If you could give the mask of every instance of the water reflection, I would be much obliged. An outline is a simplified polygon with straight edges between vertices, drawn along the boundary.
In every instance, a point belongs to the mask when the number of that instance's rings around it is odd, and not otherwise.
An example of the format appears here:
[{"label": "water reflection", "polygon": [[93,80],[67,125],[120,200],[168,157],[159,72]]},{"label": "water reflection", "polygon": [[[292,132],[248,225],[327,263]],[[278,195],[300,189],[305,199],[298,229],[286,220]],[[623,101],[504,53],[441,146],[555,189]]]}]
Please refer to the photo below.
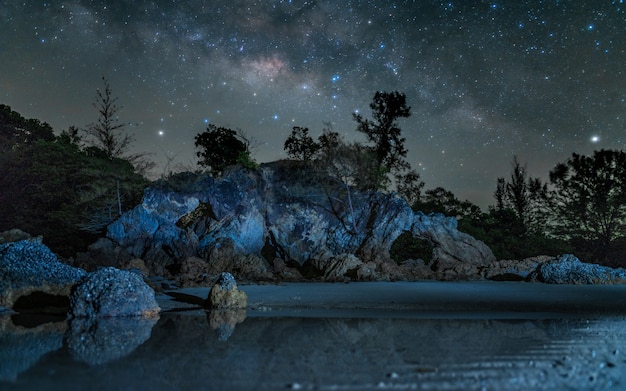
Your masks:
[{"label": "water reflection", "polygon": [[[6,341],[13,341],[11,351],[32,351],[36,358],[29,370],[19,369],[15,375],[2,377],[1,389],[45,389],[49,390],[118,389],[181,390],[216,389],[283,389],[287,387],[307,389],[481,389],[623,389],[626,368],[626,320],[617,317],[598,320],[572,320],[409,319],[260,317],[199,311],[174,313],[164,313],[148,334],[143,330],[126,345],[115,340],[142,326],[135,324],[98,325],[96,329],[72,323],[63,346],[54,343],[40,351],[34,351],[31,343],[9,329],[3,331],[0,340],[4,349]],[[13,357],[3,353],[0,357],[2,370]],[[105,344],[122,347],[118,353],[107,350]]]},{"label": "water reflection", "polygon": [[152,328],[157,322],[158,318],[137,318],[130,318],[72,319],[69,324],[69,328],[65,338],[66,345],[71,355],[75,360],[84,362],[93,365],[101,365],[128,355],[150,338]]},{"label": "water reflection", "polygon": [[18,375],[37,363],[43,356],[62,347],[63,341],[63,337],[66,327],[66,322],[56,323],[47,323],[32,328],[16,325],[13,322],[11,316],[0,316],[0,386],[5,382],[9,381],[13,382],[17,380]]},{"label": "water reflection", "polygon": [[233,333],[237,324],[242,323],[246,317],[246,309],[241,309],[225,310],[214,310],[207,312],[208,321],[212,329],[216,330],[218,334],[218,341],[227,341],[228,339]]}]

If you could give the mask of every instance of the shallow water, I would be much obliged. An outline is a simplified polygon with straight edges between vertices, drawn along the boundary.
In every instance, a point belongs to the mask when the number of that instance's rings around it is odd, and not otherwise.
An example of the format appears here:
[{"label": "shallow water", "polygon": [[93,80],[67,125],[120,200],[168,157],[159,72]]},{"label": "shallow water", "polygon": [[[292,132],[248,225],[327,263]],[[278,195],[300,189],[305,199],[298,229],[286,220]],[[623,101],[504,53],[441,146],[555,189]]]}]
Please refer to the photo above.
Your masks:
[{"label": "shallow water", "polygon": [[36,327],[15,326],[15,322],[28,325],[24,318],[0,317],[0,390],[192,390],[304,389],[327,390],[397,389],[438,390],[525,390],[530,389],[617,390],[626,388],[626,316],[618,314],[557,316],[543,313],[520,313],[517,320],[513,313],[471,311],[442,313],[433,317],[411,310],[370,310],[332,311],[313,308],[258,308],[246,312],[207,312],[195,309],[164,312],[158,321],[120,320],[69,323],[65,321],[42,324]]}]

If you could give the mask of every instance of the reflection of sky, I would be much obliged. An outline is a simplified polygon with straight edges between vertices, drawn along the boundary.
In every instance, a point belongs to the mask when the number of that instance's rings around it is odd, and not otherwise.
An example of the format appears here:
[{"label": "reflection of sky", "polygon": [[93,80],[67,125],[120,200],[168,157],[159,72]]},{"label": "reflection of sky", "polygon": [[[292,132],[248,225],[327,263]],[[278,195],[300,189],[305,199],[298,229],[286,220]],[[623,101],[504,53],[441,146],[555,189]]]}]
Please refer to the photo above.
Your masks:
[{"label": "reflection of sky", "polygon": [[[474,389],[479,386],[489,389],[524,390],[540,388],[547,389],[614,389],[625,381],[623,353],[626,348],[624,320],[620,316],[601,319],[550,319],[502,320],[483,318],[486,314],[468,312],[468,317],[446,318],[419,318],[419,311],[406,311],[398,317],[325,317],[328,308],[312,316],[310,309],[290,317],[272,315],[272,310],[260,311],[237,326],[228,341],[220,341],[203,311],[169,312],[152,328],[146,341],[128,338],[128,345],[111,344],[104,332],[99,339],[88,333],[81,343],[85,351],[74,351],[68,340],[60,347],[63,330],[38,334],[31,329],[13,330],[9,327],[0,332],[0,341],[16,341],[0,345],[0,373],[16,366],[16,361],[26,365],[12,378],[0,378],[0,388],[25,390],[142,389],[158,390],[245,389],[315,389],[335,388],[365,389],[384,388],[419,389]],[[107,335],[117,341],[135,330],[119,328],[116,335]],[[33,350],[29,340],[45,343],[47,349]],[[90,354],[105,349],[102,362]],[[46,338],[59,342],[58,346],[46,342]],[[30,356],[36,359],[28,361],[15,360]],[[4,354],[12,347],[12,355]]]},{"label": "reflection of sky", "polygon": [[355,135],[351,112],[369,113],[368,104],[376,90],[398,90],[406,93],[414,115],[401,123],[413,166],[421,169],[427,188],[441,186],[482,205],[490,204],[497,177],[508,175],[513,154],[527,162],[531,175],[544,175],[556,162],[565,160],[572,152],[587,153],[600,148],[624,148],[626,92],[626,5],[620,0],[593,2],[479,1],[378,2],[356,1],[271,1],[258,3],[242,0],[216,3],[194,0],[182,3],[143,1],[100,2],[77,0],[61,2],[1,2],[0,49],[0,101],[26,116],[49,122],[58,132],[71,125],[84,126],[97,118],[91,103],[104,75],[109,79],[122,108],[121,119],[132,124],[137,150],[153,152],[160,163],[170,159],[186,165],[194,161],[193,137],[209,124],[241,129],[256,141],[255,157],[263,162],[284,157],[282,145],[293,126],[309,127],[313,136],[320,133],[324,122],[332,122],[336,130],[351,137]]}]

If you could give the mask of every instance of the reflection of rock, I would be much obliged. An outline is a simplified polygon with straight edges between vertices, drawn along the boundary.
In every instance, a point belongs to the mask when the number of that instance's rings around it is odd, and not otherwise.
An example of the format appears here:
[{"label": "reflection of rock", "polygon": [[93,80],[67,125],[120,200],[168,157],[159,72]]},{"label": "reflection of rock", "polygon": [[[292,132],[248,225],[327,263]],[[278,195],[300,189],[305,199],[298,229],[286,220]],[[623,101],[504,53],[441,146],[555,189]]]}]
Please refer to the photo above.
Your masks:
[{"label": "reflection of rock", "polygon": [[62,347],[63,337],[66,327],[66,323],[64,322],[42,324],[34,328],[26,328],[15,326],[8,315],[0,318],[0,381],[16,381],[18,375],[25,371],[38,362],[41,357],[50,352],[58,350]]},{"label": "reflection of rock", "polygon": [[120,317],[132,316],[149,317],[158,315],[160,309],[155,299],[154,290],[145,283],[139,274],[128,271],[124,271],[109,267],[101,269],[88,275],[82,282],[75,286],[70,295],[70,316],[79,318]]},{"label": "reflection of rock", "polygon": [[245,292],[239,290],[233,276],[227,272],[223,272],[217,281],[210,290],[206,304],[209,308],[218,309],[245,309],[247,306],[247,296]]},{"label": "reflection of rock", "polygon": [[105,318],[93,319],[75,318],[70,321],[70,327],[66,335],[66,342],[73,357],[77,360],[85,362],[91,365],[100,365],[128,355],[150,338],[152,327],[158,322],[158,317],[148,318],[126,317],[124,318]]},{"label": "reflection of rock", "polygon": [[71,267],[60,262],[47,246],[42,243],[40,238],[0,244],[0,306],[11,308],[20,297],[29,295],[35,292],[40,292],[55,296],[69,296],[71,287],[81,279],[85,274],[84,270]]},{"label": "reflection of rock", "polygon": [[221,310],[211,310],[208,314],[209,323],[212,329],[217,330],[218,334],[218,340],[225,341],[231,336],[237,324],[242,323],[246,317],[246,309],[235,309],[227,310],[223,309]]},{"label": "reflection of rock", "polygon": [[609,284],[616,283],[621,284],[626,283],[626,270],[622,269],[615,269],[594,264],[583,263],[579,259],[572,255],[566,254],[541,264],[537,268],[530,276],[530,279],[553,284]]}]

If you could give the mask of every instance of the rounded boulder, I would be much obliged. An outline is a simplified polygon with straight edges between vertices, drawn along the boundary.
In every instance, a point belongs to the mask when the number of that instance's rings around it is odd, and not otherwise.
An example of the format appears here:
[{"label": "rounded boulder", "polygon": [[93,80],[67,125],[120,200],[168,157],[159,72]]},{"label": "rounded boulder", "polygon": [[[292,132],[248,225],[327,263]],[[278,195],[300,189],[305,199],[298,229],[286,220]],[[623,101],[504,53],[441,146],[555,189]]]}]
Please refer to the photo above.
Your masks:
[{"label": "rounded boulder", "polygon": [[140,317],[149,317],[158,316],[160,309],[155,298],[154,290],[146,284],[138,273],[120,270],[112,267],[107,267],[91,273],[74,287],[70,295],[70,317],[79,318]]}]

